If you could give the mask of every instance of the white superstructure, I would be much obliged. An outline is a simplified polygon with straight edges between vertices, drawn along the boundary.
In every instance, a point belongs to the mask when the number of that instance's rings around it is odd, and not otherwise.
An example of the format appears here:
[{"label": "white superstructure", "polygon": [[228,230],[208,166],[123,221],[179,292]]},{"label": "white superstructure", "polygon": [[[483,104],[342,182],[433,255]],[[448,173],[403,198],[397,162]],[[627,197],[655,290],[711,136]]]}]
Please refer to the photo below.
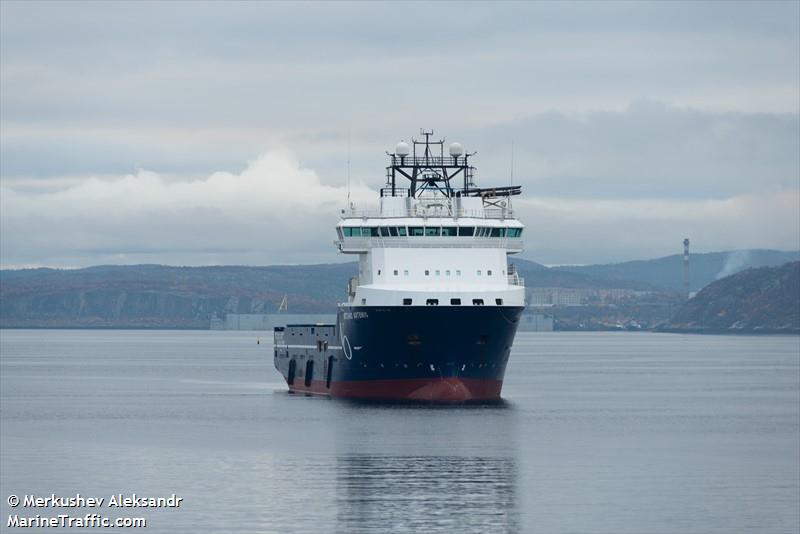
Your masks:
[{"label": "white superstructure", "polygon": [[[346,254],[357,254],[359,258],[359,276],[349,281],[347,306],[523,306],[525,294],[523,281],[508,262],[507,255],[523,251],[523,226],[514,216],[510,198],[519,193],[519,186],[480,190],[473,182],[473,170],[459,143],[450,144],[450,157],[432,155],[431,146],[443,147],[443,141],[433,142],[429,139],[432,132],[424,132],[425,142],[413,141],[414,155],[410,157],[411,147],[402,141],[390,156],[393,162],[387,169],[387,185],[382,189],[379,205],[374,210],[361,210],[352,205],[343,211],[337,227],[339,251]],[[398,174],[412,181],[408,189],[396,187]],[[449,182],[458,175],[463,179],[463,188],[453,188]],[[424,154],[417,155],[417,146],[424,147]]]}]

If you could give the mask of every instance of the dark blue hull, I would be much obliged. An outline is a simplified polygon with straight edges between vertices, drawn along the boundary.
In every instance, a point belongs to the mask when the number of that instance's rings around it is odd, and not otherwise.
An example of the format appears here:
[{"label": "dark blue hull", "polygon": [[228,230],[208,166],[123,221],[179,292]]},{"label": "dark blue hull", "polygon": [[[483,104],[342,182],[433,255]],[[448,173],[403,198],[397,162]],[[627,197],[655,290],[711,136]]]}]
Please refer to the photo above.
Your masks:
[{"label": "dark blue hull", "polygon": [[[298,348],[279,351],[280,344],[276,344],[276,366],[286,377],[291,390],[355,398],[451,401],[499,399],[506,367],[523,307],[476,306],[454,307],[371,307],[340,307],[336,327],[324,335],[329,345],[320,344],[321,326],[312,333],[314,346],[301,356],[299,347],[310,344],[298,331],[297,344],[287,339],[283,346]],[[298,358],[294,373],[290,373],[289,360]]]}]

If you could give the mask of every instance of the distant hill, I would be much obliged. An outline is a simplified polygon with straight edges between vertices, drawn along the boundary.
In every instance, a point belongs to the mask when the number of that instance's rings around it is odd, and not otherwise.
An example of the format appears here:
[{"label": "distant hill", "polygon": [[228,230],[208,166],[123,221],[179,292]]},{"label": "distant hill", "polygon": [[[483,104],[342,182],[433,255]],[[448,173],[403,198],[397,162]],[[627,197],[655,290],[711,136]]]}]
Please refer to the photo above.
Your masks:
[{"label": "distant hill", "polygon": [[358,271],[355,263],[341,264],[256,267],[230,266],[202,267],[175,267],[158,265],[104,266],[73,270],[43,269],[11,270],[0,271],[0,327],[40,326],[69,327],[152,327],[207,328],[212,316],[224,317],[225,313],[267,313],[276,311],[283,296],[288,295],[290,312],[298,313],[331,312],[344,296],[347,279]]},{"label": "distant hill", "polygon": [[[226,313],[270,313],[276,311],[284,295],[288,295],[289,311],[295,313],[334,313],[338,302],[344,300],[348,278],[357,274],[357,263],[257,267],[237,266],[181,267],[157,265],[99,266],[80,269],[32,269],[0,271],[0,327],[106,327],[207,328],[212,317],[222,318]],[[528,260],[512,257],[511,260],[529,288],[541,287],[651,290],[665,287],[659,274],[675,268],[670,258],[622,264],[619,270],[600,265],[577,268],[550,268]],[[677,269],[680,277],[680,264],[678,260]]]},{"label": "distant hill", "polygon": [[800,333],[800,262],[791,262],[779,267],[766,267],[746,270],[719,280],[707,286],[681,308],[672,318],[668,329],[705,332],[775,332]]},{"label": "distant hill", "polygon": [[574,272],[558,268],[549,268],[543,265],[524,259],[511,257],[508,261],[515,266],[520,274],[525,280],[525,284],[527,288],[544,287],[577,288],[610,288],[644,290],[654,289],[652,285],[645,282],[620,278],[611,278],[600,275],[595,275],[588,273]]},{"label": "distant hill", "polygon": [[[357,263],[255,267],[238,266],[178,267],[157,265],[99,266],[73,270],[55,269],[0,270],[0,327],[141,327],[206,328],[214,315],[221,318],[228,313],[270,313],[276,311],[284,295],[288,295],[289,311],[296,313],[334,313],[338,302],[344,300],[347,280],[357,274]],[[567,287],[586,288],[602,286],[629,287],[642,284],[623,280],[599,281],[585,274],[558,271],[520,258],[513,262],[530,287]]]},{"label": "distant hill", "polygon": [[[800,260],[800,251],[755,250],[746,250],[705,253],[691,253],[690,258],[690,290],[697,291],[719,278],[750,268],[781,265],[787,262]],[[656,259],[632,261],[620,263],[582,266],[559,266],[557,270],[587,275],[598,279],[624,280],[629,283],[638,282],[654,287],[676,291],[682,291],[683,285],[682,255],[674,255]]]}]

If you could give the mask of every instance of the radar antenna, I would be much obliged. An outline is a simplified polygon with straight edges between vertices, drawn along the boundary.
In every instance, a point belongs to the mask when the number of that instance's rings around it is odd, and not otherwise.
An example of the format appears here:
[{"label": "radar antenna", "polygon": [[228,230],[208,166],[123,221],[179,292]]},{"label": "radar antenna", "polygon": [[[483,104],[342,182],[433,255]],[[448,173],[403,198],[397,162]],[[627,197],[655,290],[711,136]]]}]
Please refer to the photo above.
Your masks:
[{"label": "radar antenna", "polygon": [[[444,139],[436,141],[431,140],[434,131],[421,129],[419,134],[425,138],[419,141],[412,138],[411,146],[403,141],[398,144],[393,153],[386,152],[390,159],[390,165],[386,167],[386,186],[380,190],[381,196],[401,196],[418,197],[426,192],[439,193],[448,198],[462,196],[479,196],[484,198],[505,197],[521,194],[521,187],[512,185],[501,187],[482,189],[477,187],[474,182],[475,167],[471,165],[469,159],[477,153],[466,153],[460,143],[451,143],[449,147],[449,156],[444,156]],[[408,189],[398,188],[397,179],[399,175],[411,181]],[[457,177],[461,177],[463,186],[454,186],[450,182]],[[512,162],[512,181],[513,179],[513,160]]]}]

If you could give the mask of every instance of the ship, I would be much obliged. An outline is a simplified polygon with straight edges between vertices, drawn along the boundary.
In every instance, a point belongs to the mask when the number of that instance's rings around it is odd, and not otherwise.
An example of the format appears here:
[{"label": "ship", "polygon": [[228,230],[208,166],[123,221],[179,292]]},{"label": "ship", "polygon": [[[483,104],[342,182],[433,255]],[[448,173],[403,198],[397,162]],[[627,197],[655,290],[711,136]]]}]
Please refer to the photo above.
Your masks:
[{"label": "ship", "polygon": [[507,256],[523,251],[523,224],[513,215],[512,198],[522,193],[519,184],[481,189],[475,182],[476,169],[471,162],[476,153],[467,153],[459,142],[449,144],[445,155],[445,140],[433,140],[433,132],[421,130],[419,140],[401,141],[388,155],[385,184],[380,188],[377,209],[366,209],[349,202],[336,226],[338,252],[358,257],[358,275],[348,281],[346,302],[339,303],[335,324],[291,324],[274,329],[274,365],[285,379],[290,392],[363,400],[450,403],[500,401],[504,377],[525,300],[524,282]]}]

